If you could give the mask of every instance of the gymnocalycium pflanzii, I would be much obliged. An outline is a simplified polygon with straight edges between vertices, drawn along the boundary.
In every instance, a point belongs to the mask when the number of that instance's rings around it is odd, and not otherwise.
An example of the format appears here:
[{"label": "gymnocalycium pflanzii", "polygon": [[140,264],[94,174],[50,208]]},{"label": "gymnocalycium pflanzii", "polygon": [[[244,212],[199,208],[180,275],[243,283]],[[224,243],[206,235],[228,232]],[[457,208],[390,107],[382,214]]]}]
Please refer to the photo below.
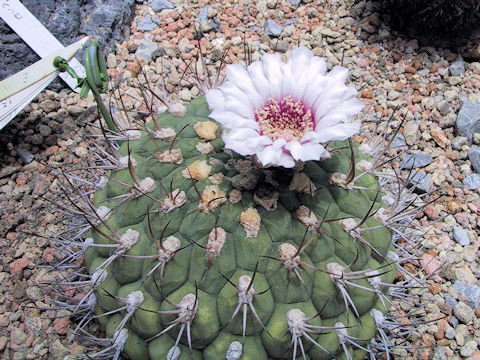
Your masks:
[{"label": "gymnocalycium pflanzii", "polygon": [[[62,211],[73,216],[75,222],[56,240],[66,255],[57,268],[66,272],[57,285],[55,304],[69,310],[80,319],[72,335],[81,335],[103,348],[84,356],[90,359],[119,358],[122,353],[129,359],[231,359],[361,359],[386,354],[387,359],[406,351],[401,341],[425,322],[417,312],[408,312],[417,300],[408,290],[422,285],[422,279],[408,272],[402,264],[415,260],[421,237],[420,225],[414,219],[425,203],[389,163],[387,132],[373,129],[370,136],[360,133],[360,123],[352,118],[364,108],[352,86],[344,85],[349,71],[340,65],[327,72],[327,63],[304,47],[293,50],[285,63],[278,54],[268,54],[244,67],[239,64],[227,65],[224,82],[219,74],[191,72],[189,77],[206,92],[186,106],[170,103],[161,96],[146,96],[146,92],[154,93],[143,70],[144,81],[139,83],[147,109],[135,113],[123,107],[129,123],[121,120],[119,106],[111,110],[117,129],[96,129],[105,138],[105,146],[92,146],[94,180],[83,180],[72,172],[65,173],[67,202]],[[101,339],[87,330],[95,319],[108,335]],[[74,286],[81,295],[62,298],[60,289]],[[167,111],[156,113],[156,108],[146,100],[156,98],[167,106]],[[82,256],[86,261],[75,268]],[[77,184],[88,188],[85,192]]]}]

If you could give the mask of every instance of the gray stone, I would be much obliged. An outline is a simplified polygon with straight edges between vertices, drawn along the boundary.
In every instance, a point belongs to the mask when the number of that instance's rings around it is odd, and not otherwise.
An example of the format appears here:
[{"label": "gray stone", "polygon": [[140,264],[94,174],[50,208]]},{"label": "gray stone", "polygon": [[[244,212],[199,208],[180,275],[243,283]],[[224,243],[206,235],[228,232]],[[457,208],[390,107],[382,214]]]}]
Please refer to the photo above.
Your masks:
[{"label": "gray stone", "polygon": [[[71,0],[67,1],[49,0],[22,0],[22,4],[64,45],[68,45],[86,35],[90,36],[109,49],[114,47],[115,43],[123,41],[129,34],[129,26],[134,14],[133,10],[134,0],[119,1],[115,0]],[[40,59],[32,49],[0,18],[0,36],[1,40],[0,63],[0,79],[6,78],[32,64]],[[65,86],[58,81],[54,87],[56,89]],[[81,51],[76,57],[82,59]]]},{"label": "gray stone", "polygon": [[303,0],[288,0],[291,5],[294,6],[299,6],[302,1]]},{"label": "gray stone", "polygon": [[475,190],[480,188],[480,174],[473,173],[465,177],[462,184],[468,186],[470,190]]},{"label": "gray stone", "polygon": [[459,226],[455,226],[453,229],[453,237],[457,243],[458,243],[463,246],[466,246],[470,244],[471,243],[469,237],[468,238],[468,233],[466,230]]},{"label": "gray stone", "polygon": [[397,133],[394,137],[390,145],[391,148],[396,148],[408,145],[406,143],[406,142],[405,138],[403,134]]},{"label": "gray stone", "polygon": [[420,153],[416,153],[414,154],[410,154],[405,157],[401,162],[400,164],[401,168],[406,169],[410,169],[423,167],[428,165],[433,162],[433,160],[432,156],[426,154]]},{"label": "gray stone", "polygon": [[277,52],[284,53],[288,50],[288,42],[286,41],[276,39],[272,39],[269,45],[271,49]]},{"label": "gray stone", "polygon": [[456,333],[454,328],[452,327],[448,327],[445,332],[445,336],[446,338],[451,340],[455,338]]},{"label": "gray stone", "polygon": [[431,176],[423,172],[418,171],[414,171],[410,176],[408,184],[410,186],[415,186],[415,191],[424,193],[429,191],[431,187]]},{"label": "gray stone", "polygon": [[459,295],[464,297],[468,299],[467,303],[471,308],[476,309],[480,307],[480,287],[476,285],[467,283],[461,280],[456,280],[454,284],[453,283],[453,287]]},{"label": "gray stone", "polygon": [[136,57],[142,58],[148,61],[151,61],[154,54],[158,49],[158,44],[150,40],[144,39],[139,42],[136,52],[135,53]]},{"label": "gray stone", "polygon": [[272,37],[279,37],[281,34],[283,30],[282,26],[270,19],[267,19],[263,25],[265,30],[266,34]]},{"label": "gray stone", "polygon": [[468,324],[473,321],[473,319],[475,316],[473,309],[468,305],[465,303],[461,301],[460,301],[454,306],[453,311],[454,315],[464,324]]},{"label": "gray stone", "polygon": [[436,347],[433,355],[432,360],[448,360],[447,355],[446,357],[445,351],[443,347]]},{"label": "gray stone", "polygon": [[467,137],[471,143],[473,136],[474,132],[480,132],[480,103],[475,103],[467,99],[463,104],[458,114],[456,122],[456,130],[459,135]]},{"label": "gray stone", "polygon": [[288,19],[285,24],[285,25],[289,26],[288,25],[296,24],[299,20],[298,18],[290,18],[292,19]]},{"label": "gray stone", "polygon": [[21,148],[17,148],[19,149],[16,149],[17,153],[20,158],[22,162],[27,164],[33,161],[34,157],[34,155],[32,154],[27,150]]},{"label": "gray stone", "polygon": [[138,31],[144,31],[148,32],[153,30],[155,27],[155,25],[153,21],[152,20],[150,15],[147,15],[138,23],[137,28]]},{"label": "gray stone", "polygon": [[151,4],[152,9],[156,12],[159,12],[166,9],[173,9],[175,6],[167,0],[153,0]]},{"label": "gray stone", "polygon": [[[455,328],[459,325],[459,321],[455,316],[451,316],[449,320],[450,325]],[[453,311],[453,306],[452,309]]]},{"label": "gray stone", "polygon": [[468,152],[468,156],[476,173],[480,173],[480,146],[471,146]]},{"label": "gray stone", "polygon": [[477,349],[477,342],[474,340],[470,340],[466,342],[466,343],[460,350],[460,355],[463,357],[469,357],[473,355],[473,354]]},{"label": "gray stone", "polygon": [[465,73],[465,62],[461,61],[454,61],[449,67],[449,71],[451,76],[463,76]]}]

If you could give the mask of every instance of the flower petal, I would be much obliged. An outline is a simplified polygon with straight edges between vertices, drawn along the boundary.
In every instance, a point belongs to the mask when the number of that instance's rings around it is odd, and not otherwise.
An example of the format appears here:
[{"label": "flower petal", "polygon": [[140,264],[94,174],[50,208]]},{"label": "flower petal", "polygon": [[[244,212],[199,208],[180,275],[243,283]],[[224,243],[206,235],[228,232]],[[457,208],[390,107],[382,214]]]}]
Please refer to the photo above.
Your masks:
[{"label": "flower petal", "polygon": [[[256,155],[259,162],[266,166],[270,165],[288,167],[294,167],[296,161],[322,160],[331,156],[322,144],[330,141],[347,139],[359,131],[360,124],[350,122],[351,117],[363,109],[363,103],[356,98],[357,92],[355,88],[346,86],[345,82],[348,76],[348,69],[338,66],[327,73],[326,61],[316,56],[306,46],[292,50],[289,61],[283,63],[279,54],[267,54],[244,69],[239,65],[227,65],[227,81],[216,90],[211,90],[206,94],[208,104],[213,110],[210,116],[223,125],[222,139],[225,143],[225,147],[233,150],[242,155]],[[315,123],[314,130],[305,133],[300,130],[301,138],[291,136],[283,137],[273,140],[275,135],[260,135],[260,127],[255,118],[256,111],[264,108],[271,98],[280,103],[287,96],[291,96],[295,102],[300,101],[306,107],[303,111],[310,110]],[[275,129],[278,125],[274,123],[277,117],[286,115],[285,111],[283,107],[265,111],[272,111],[265,117]],[[304,127],[289,128],[292,124],[286,123],[278,133],[292,134]],[[306,129],[312,129],[311,122]],[[303,118],[308,122],[312,119]]]},{"label": "flower petal", "polygon": [[330,127],[321,129],[321,131],[317,132],[318,136],[319,142],[324,143],[330,141],[340,140],[344,140],[352,136],[357,133],[360,129],[360,123],[341,123]]}]

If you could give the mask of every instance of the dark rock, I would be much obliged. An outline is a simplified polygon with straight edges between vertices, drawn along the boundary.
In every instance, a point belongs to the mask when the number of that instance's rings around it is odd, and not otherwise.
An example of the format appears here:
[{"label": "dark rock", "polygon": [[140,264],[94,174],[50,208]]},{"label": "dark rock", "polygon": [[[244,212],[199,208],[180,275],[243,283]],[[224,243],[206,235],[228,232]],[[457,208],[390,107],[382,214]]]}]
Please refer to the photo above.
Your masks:
[{"label": "dark rock", "polygon": [[476,173],[480,173],[480,146],[471,146],[468,152],[468,157],[471,162],[474,169]]},{"label": "dark rock", "polygon": [[153,0],[151,4],[152,9],[156,12],[159,12],[166,9],[173,9],[174,7],[174,5],[167,0]]},{"label": "dark rock", "polygon": [[457,280],[453,285],[453,287],[457,292],[461,296],[465,297],[467,299],[466,302],[472,309],[477,309],[480,305],[480,287],[476,285],[467,283],[461,280]]},{"label": "dark rock", "polygon": [[465,73],[465,62],[461,61],[454,61],[449,67],[449,71],[451,76],[463,76]]},{"label": "dark rock", "polygon": [[19,148],[15,150],[17,151],[17,153],[21,160],[23,162],[27,164],[34,160],[34,155],[32,154],[28,151],[24,149],[20,148]]},{"label": "dark rock", "polygon": [[272,37],[279,37],[281,34],[283,30],[282,26],[270,19],[267,19],[263,25],[265,30],[266,34]]},{"label": "dark rock", "polygon": [[31,140],[32,144],[36,145],[40,145],[43,144],[44,140],[43,136],[39,134],[35,134],[31,136]]},{"label": "dark rock", "polygon": [[[22,2],[37,18],[63,45],[67,46],[86,35],[93,37],[109,49],[114,47],[115,41],[123,41],[129,33],[129,25],[134,15],[133,10],[134,0],[71,0],[67,1],[55,0],[23,0]],[[5,78],[25,68],[40,59],[10,27],[0,18],[0,36],[1,40],[0,63],[0,79]],[[76,57],[81,59],[81,53]],[[58,82],[55,88],[59,89]]]},{"label": "dark rock", "polygon": [[458,114],[456,122],[456,130],[459,135],[467,137],[471,143],[473,136],[474,132],[480,132],[480,103],[475,103],[467,99],[463,104]]},{"label": "dark rock", "polygon": [[39,126],[39,131],[41,135],[45,137],[49,136],[52,132],[52,130],[49,126],[42,124],[40,125]]},{"label": "dark rock", "polygon": [[475,190],[480,188],[480,174],[478,174],[474,173],[474,174],[467,175],[463,181],[463,185],[464,185],[468,186],[470,190]]},{"label": "dark rock", "polygon": [[432,156],[425,154],[419,153],[415,153],[417,154],[410,154],[405,157],[401,162],[400,164],[401,168],[406,169],[410,169],[423,167],[428,165],[433,162],[433,160]]}]

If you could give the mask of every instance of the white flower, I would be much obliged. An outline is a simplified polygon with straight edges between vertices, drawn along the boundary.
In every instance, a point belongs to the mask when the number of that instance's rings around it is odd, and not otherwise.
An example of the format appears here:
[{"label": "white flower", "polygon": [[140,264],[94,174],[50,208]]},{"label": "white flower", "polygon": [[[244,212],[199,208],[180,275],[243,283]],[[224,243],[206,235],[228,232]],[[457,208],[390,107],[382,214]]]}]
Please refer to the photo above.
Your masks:
[{"label": "white flower", "polygon": [[344,85],[349,71],[341,66],[334,67],[328,74],[324,58],[314,56],[310,50],[303,46],[294,50],[286,63],[282,62],[280,54],[267,54],[259,61],[254,62],[246,68],[239,64],[227,65],[227,79],[219,88],[210,90],[206,94],[207,101],[213,112],[209,116],[223,125],[222,138],[227,149],[231,149],[242,155],[255,155],[263,166],[272,165],[290,168],[295,166],[296,161],[321,160],[331,156],[322,144],[335,140],[345,140],[359,131],[360,123],[349,122],[351,118],[363,108],[363,104],[356,97],[356,89]]}]

